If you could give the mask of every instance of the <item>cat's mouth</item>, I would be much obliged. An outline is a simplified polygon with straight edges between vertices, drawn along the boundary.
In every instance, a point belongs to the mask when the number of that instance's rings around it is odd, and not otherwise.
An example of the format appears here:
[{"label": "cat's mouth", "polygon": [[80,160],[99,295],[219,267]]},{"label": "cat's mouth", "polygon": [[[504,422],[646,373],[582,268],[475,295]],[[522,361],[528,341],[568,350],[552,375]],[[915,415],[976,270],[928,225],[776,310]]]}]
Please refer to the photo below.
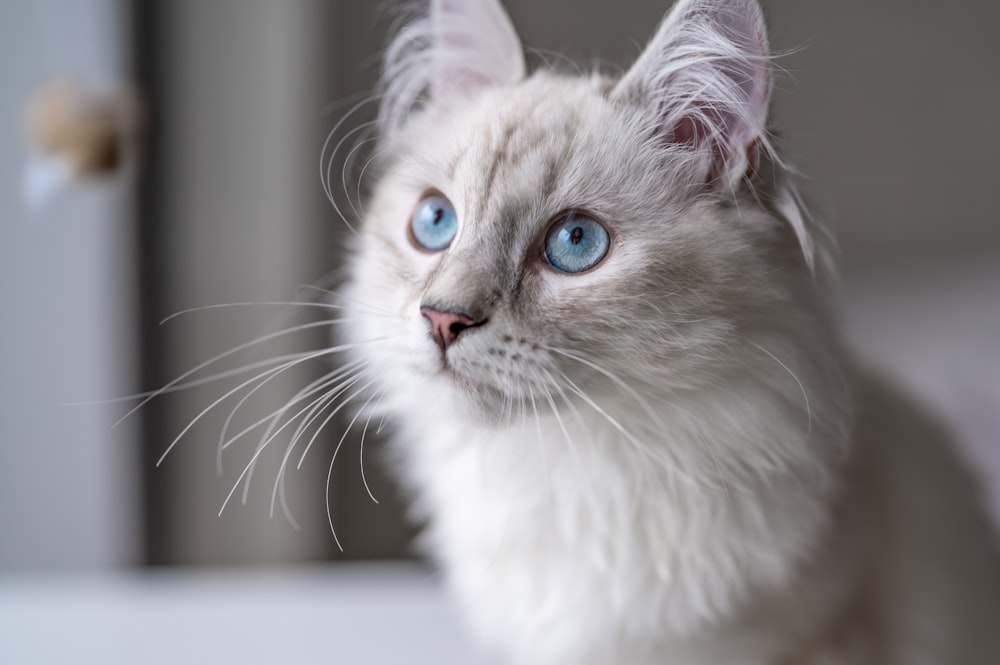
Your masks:
[{"label": "cat's mouth", "polygon": [[469,400],[488,410],[491,405],[507,398],[506,391],[493,375],[495,368],[468,353],[455,353],[451,349],[438,355],[437,366],[432,375],[454,391],[463,401]]},{"label": "cat's mouth", "polygon": [[508,400],[498,387],[489,384],[473,374],[456,368],[452,362],[442,358],[440,367],[433,375],[433,380],[444,393],[451,394],[448,402],[452,405],[454,414],[475,425],[497,424],[500,415],[497,406]]},{"label": "cat's mouth", "polygon": [[480,392],[489,387],[459,370],[449,361],[446,354],[442,354],[440,360],[440,367],[436,375],[443,377],[452,384],[464,390],[471,392]]}]

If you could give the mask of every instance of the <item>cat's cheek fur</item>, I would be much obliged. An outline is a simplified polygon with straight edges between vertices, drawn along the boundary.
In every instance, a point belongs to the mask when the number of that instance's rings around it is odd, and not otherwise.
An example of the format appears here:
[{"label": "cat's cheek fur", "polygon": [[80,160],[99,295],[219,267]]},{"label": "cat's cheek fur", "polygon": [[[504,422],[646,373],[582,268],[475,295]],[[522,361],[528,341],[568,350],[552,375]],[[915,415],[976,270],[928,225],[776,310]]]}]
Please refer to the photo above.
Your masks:
[{"label": "cat's cheek fur", "polygon": [[343,340],[359,346],[357,354],[365,359],[370,370],[362,383],[373,380],[372,393],[379,395],[377,408],[385,412],[398,411],[401,398],[417,397],[419,408],[433,407],[449,420],[458,419],[481,425],[498,422],[500,416],[496,408],[497,396],[484,387],[471,383],[474,375],[468,373],[469,383],[444,371],[440,350],[430,334],[427,322],[419,311],[420,291],[413,286],[418,272],[402,274],[384,265],[386,247],[391,246],[401,255],[408,255],[406,260],[415,264],[424,263],[423,270],[429,270],[433,260],[399,241],[369,234],[355,242],[355,259],[351,270],[355,278],[343,290],[344,302],[353,309]]}]

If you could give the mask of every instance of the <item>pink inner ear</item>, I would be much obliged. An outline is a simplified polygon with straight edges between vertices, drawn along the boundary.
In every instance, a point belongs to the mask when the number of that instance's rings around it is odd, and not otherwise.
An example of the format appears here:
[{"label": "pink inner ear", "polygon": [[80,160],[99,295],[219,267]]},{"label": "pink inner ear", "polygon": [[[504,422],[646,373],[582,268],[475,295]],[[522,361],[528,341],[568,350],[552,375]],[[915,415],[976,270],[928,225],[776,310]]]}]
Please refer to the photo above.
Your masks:
[{"label": "pink inner ear", "polygon": [[756,160],[757,142],[764,138],[770,86],[767,39],[760,10],[752,0],[680,0],[651,43],[618,87],[616,94],[630,101],[638,100],[661,119],[657,132],[661,140],[674,145],[689,146],[707,156],[705,179],[709,183],[724,180],[731,182],[743,176]]},{"label": "pink inner ear", "polygon": [[693,117],[684,117],[674,126],[668,136],[668,143],[684,145],[695,145],[699,135],[703,135],[707,131],[702,123]]},{"label": "pink inner ear", "polygon": [[[689,115],[681,118],[667,135],[666,140],[670,144],[694,147],[708,142],[712,155],[712,162],[704,184],[709,185],[724,177],[731,150],[744,150],[747,161],[747,169],[744,175],[752,175],[757,163],[758,138],[748,131],[749,138],[744,145],[727,143],[726,139],[731,131],[742,122],[736,115],[713,109],[701,110],[698,115]],[[721,135],[711,129],[709,123],[723,129]]]},{"label": "pink inner ear", "polygon": [[433,0],[431,6],[431,97],[439,99],[472,97],[484,88],[512,83],[523,78],[524,65],[521,45],[506,13],[498,0]]},{"label": "pink inner ear", "polygon": [[[768,63],[769,51],[762,26],[758,26],[751,15],[744,12],[719,12],[717,19],[723,32],[739,49],[746,56],[745,60],[734,62],[734,68],[723,69],[723,73],[733,81],[745,95],[747,110],[746,116],[731,118],[730,129],[734,146],[738,149],[747,147],[759,139],[758,134],[766,123],[767,107],[770,94],[770,75]],[[752,124],[747,123],[747,119],[752,119]]]}]

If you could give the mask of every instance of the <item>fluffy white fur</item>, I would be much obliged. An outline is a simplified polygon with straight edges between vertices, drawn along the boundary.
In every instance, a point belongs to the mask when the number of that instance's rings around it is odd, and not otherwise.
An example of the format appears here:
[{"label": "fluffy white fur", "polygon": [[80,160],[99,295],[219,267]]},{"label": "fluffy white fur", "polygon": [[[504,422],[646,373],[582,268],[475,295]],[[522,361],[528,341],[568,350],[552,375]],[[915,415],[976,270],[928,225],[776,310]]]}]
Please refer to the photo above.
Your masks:
[{"label": "fluffy white fur", "polygon": [[[415,515],[426,521],[425,540],[479,635],[519,663],[619,665],[985,665],[1000,662],[1000,567],[973,483],[947,451],[945,437],[890,391],[851,365],[839,344],[812,268],[817,245],[765,131],[771,77],[762,14],[753,0],[680,0],[632,69],[620,81],[527,70],[514,30],[497,0],[435,0],[427,17],[405,27],[388,52],[380,139],[381,171],[356,247],[344,304],[353,310],[351,332],[373,384],[369,405],[392,416],[401,472],[414,494]],[[601,264],[582,274],[561,274],[546,263],[540,245],[552,220],[567,209],[585,210],[609,229],[613,245]],[[434,253],[416,248],[407,231],[413,208],[428,190],[446,195],[459,215],[459,232],[448,249]],[[442,351],[419,308],[429,304],[483,321]]]}]

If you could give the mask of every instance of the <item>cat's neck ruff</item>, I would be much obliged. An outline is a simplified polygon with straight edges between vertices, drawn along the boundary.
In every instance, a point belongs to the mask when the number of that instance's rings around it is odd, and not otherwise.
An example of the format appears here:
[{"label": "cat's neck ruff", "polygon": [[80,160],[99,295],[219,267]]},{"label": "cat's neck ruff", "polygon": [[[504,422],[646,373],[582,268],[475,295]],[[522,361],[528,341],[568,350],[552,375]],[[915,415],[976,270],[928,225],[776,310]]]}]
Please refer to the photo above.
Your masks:
[{"label": "cat's neck ruff", "polygon": [[[655,421],[644,407],[625,399],[601,400],[601,413],[584,403],[560,403],[558,419],[545,398],[528,407],[508,426],[497,428],[464,424],[446,411],[431,413],[420,392],[401,390],[394,411],[403,413],[398,441],[406,474],[418,489],[417,511],[432,519],[423,542],[443,563],[449,580],[469,603],[468,612],[480,630],[498,640],[519,639],[526,648],[550,643],[554,653],[565,653],[576,631],[647,634],[651,631],[677,636],[692,635],[744,602],[748,595],[789,585],[827,525],[836,483],[818,469],[830,470],[829,463],[786,466],[739,475],[719,465],[727,447],[757,437],[771,445],[787,437],[801,442],[809,426],[778,415],[773,407],[732,385],[708,399],[706,394],[660,410]],[[762,403],[743,405],[760,416],[754,422],[733,420],[733,399]],[[607,625],[607,612],[594,612],[593,625],[586,625],[586,607],[611,609],[622,625]],[[664,464],[669,455],[650,454],[675,449],[686,468]],[[700,450],[704,468],[693,467],[691,450]],[[825,443],[829,451],[842,450],[842,440]],[[829,432],[812,432],[808,436],[839,436]]]}]

